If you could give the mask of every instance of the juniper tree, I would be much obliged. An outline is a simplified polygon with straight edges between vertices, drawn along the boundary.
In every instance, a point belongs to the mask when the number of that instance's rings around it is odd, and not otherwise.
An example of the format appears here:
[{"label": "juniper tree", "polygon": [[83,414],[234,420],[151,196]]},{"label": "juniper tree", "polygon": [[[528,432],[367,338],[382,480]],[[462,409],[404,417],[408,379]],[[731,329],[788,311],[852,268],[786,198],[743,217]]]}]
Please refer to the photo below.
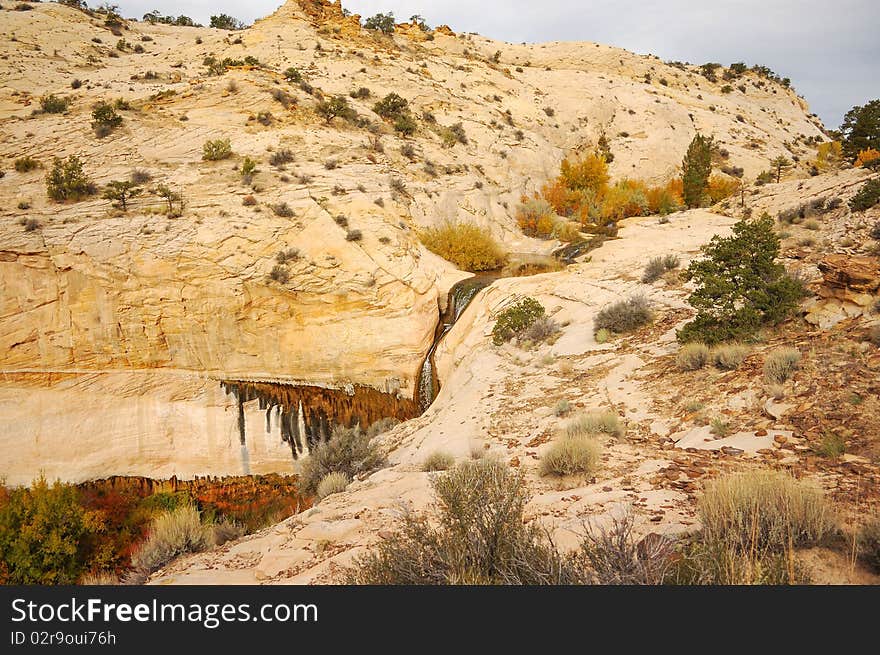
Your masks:
[{"label": "juniper tree", "polygon": [[781,179],[781,175],[783,170],[792,167],[792,162],[784,156],[779,156],[771,161],[771,166],[776,172],[776,182],[779,183]]},{"label": "juniper tree", "polygon": [[127,201],[141,193],[141,189],[137,188],[136,184],[131,181],[112,181],[107,184],[102,198],[117,202],[119,207],[123,212],[127,211]]},{"label": "juniper tree", "polygon": [[691,208],[701,206],[708,186],[708,182],[711,171],[711,163],[712,155],[715,145],[712,137],[706,137],[697,133],[691,143],[683,160],[682,166],[683,172],[683,198],[687,206]]},{"label": "juniper tree", "polygon": [[686,274],[697,286],[687,300],[698,312],[695,318],[678,332],[678,340],[683,343],[698,341],[709,344],[750,337],[764,325],[778,324],[791,314],[804,294],[803,287],[786,273],[784,266],[777,262],[780,240],[775,232],[773,219],[765,212],[759,219],[741,219],[732,228],[733,234],[728,237],[715,236],[703,250],[704,257],[691,263]]}]

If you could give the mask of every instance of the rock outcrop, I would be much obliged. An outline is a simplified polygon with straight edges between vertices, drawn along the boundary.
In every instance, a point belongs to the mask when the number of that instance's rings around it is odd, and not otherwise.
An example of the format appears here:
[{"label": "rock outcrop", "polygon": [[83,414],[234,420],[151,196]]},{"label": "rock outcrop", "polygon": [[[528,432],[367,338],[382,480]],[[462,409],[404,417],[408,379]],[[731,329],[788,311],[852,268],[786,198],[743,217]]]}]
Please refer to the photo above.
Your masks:
[{"label": "rock outcrop", "polygon": [[[99,18],[55,3],[42,3],[29,12],[4,12],[0,53],[0,155],[6,175],[0,181],[0,382],[3,447],[23,449],[0,473],[25,479],[41,469],[72,479],[108,474],[177,475],[240,473],[243,463],[236,435],[236,406],[230,397],[215,397],[220,380],[295,383],[342,390],[359,385],[411,401],[447,289],[464,275],[421,247],[417,230],[450,219],[485,225],[512,252],[547,253],[555,244],[525,238],[513,219],[518,200],[555,174],[564,155],[594,149],[603,137],[614,155],[611,174],[660,181],[674,173],[695,130],[715,135],[732,163],[753,174],[778,154],[807,153],[802,137],[822,137],[822,127],[792,91],[747,73],[748,94],[727,94],[692,68],[670,66],[655,58],[592,43],[508,44],[437,28],[428,40],[414,25],[389,38],[364,30],[334,2],[293,0],[242,32],[129,22],[120,41]],[[151,178],[124,213],[99,196],[75,203],[58,204],[46,198],[45,177],[54,157],[81,156],[86,174],[99,186],[141,171]],[[42,402],[75,407],[73,424],[91,446],[65,471],[59,454],[69,455],[62,422],[14,406],[36,381]],[[407,99],[419,126],[412,138],[401,137],[372,110],[375,101],[392,91]],[[327,122],[315,113],[319,99],[362,89],[370,95],[349,100],[361,120]],[[123,125],[102,139],[90,128],[92,103],[117,100]],[[209,437],[195,408],[205,401],[215,408],[227,451],[198,450]],[[188,382],[166,395],[145,384],[142,398],[127,393],[152,374]],[[204,142],[228,137],[234,155],[222,161],[202,161]],[[164,201],[152,192],[161,183],[184,198],[184,211],[165,215]],[[46,93],[71,99],[65,114],[33,113]],[[276,469],[280,442],[267,451],[249,453],[248,467]],[[150,459],[184,429],[190,431],[193,453],[175,446],[155,464]],[[103,421],[88,417],[107,410],[97,399],[109,389],[121,418]],[[443,143],[443,129],[461,122],[467,143]],[[40,162],[36,170],[16,172],[12,161],[27,155]],[[231,62],[224,75],[209,75],[207,57]],[[241,166],[246,156],[258,163],[251,180],[242,180]],[[289,83],[282,73],[294,66],[306,83]],[[218,464],[199,471],[206,458]]]}]

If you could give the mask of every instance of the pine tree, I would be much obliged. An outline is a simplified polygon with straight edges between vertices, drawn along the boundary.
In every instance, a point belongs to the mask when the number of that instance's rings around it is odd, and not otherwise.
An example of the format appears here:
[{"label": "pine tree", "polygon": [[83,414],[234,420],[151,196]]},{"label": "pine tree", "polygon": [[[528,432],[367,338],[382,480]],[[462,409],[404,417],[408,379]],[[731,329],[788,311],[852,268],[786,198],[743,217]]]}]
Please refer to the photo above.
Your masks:
[{"label": "pine tree", "polygon": [[127,211],[127,201],[131,198],[141,193],[141,189],[137,188],[133,182],[129,181],[110,181],[107,185],[104,191],[103,198],[116,201],[119,207],[123,212]]},{"label": "pine tree", "polygon": [[844,155],[851,161],[856,159],[860,151],[871,148],[880,149],[880,99],[875,99],[862,106],[855,106],[846,114],[841,125],[841,131],[844,136],[842,147]]},{"label": "pine tree", "polygon": [[792,167],[792,162],[784,156],[780,156],[771,161],[771,166],[776,172],[776,182],[779,183],[781,179],[781,175],[783,170]]},{"label": "pine tree", "polygon": [[682,163],[683,175],[683,197],[687,206],[691,208],[702,206],[708,187],[708,182],[711,171],[711,160],[714,147],[714,141],[712,137],[706,137],[697,133],[691,143]]}]

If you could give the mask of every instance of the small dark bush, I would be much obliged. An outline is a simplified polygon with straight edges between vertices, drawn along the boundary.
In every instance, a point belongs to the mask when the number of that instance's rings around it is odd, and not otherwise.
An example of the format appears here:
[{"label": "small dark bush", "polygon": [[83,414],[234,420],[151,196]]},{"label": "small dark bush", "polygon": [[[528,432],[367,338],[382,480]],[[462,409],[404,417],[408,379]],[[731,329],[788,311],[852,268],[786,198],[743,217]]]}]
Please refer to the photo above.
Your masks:
[{"label": "small dark bush", "polygon": [[43,113],[63,113],[67,111],[71,101],[69,98],[61,98],[53,94],[49,94],[42,97],[40,101],[41,109]]},{"label": "small dark bush", "polygon": [[269,275],[270,279],[281,284],[286,284],[289,280],[290,276],[287,267],[283,265],[275,265]]},{"label": "small dark bush", "polygon": [[75,90],[80,88],[82,85],[82,81],[77,78],[71,81],[71,85],[70,83],[71,88]]},{"label": "small dark bush", "polygon": [[292,208],[285,202],[281,202],[276,204],[272,206],[273,211],[277,216],[282,217],[290,217],[294,216],[294,212]]},{"label": "small dark bush", "polygon": [[665,273],[676,268],[679,264],[678,258],[672,255],[668,255],[664,257],[660,256],[651,259],[646,266],[642,276],[642,283],[652,283],[661,277]]},{"label": "small dark bush", "polygon": [[39,161],[29,156],[25,156],[15,160],[14,165],[15,170],[20,173],[25,173],[40,167]]},{"label": "small dark bush", "polygon": [[96,135],[100,138],[106,136],[122,124],[123,120],[116,111],[112,105],[104,102],[98,102],[95,106],[92,112],[92,121],[91,125]]},{"label": "small dark bush", "polygon": [[27,232],[36,231],[40,226],[38,219],[30,218],[25,221],[24,226],[24,230]]},{"label": "small dark bush", "polygon": [[280,103],[284,108],[288,108],[295,103],[295,99],[290,95],[281,89],[276,88],[272,90],[271,94],[273,99]]},{"label": "small dark bush", "polygon": [[269,161],[270,164],[275,167],[280,168],[289,163],[294,162],[294,155],[292,151],[288,149],[281,149],[276,151],[270,156]]},{"label": "small dark bush", "polygon": [[350,96],[355,99],[364,99],[369,98],[372,94],[369,88],[364,87],[360,87],[359,89],[350,91]]},{"label": "small dark bush", "polygon": [[289,82],[295,84],[300,84],[303,80],[303,76],[297,68],[293,67],[289,67],[289,68],[285,70],[284,75],[285,79]]},{"label": "small dark bush", "polygon": [[362,240],[363,236],[361,230],[354,229],[348,231],[346,235],[346,241],[354,242],[358,242]]},{"label": "small dark bush", "polygon": [[603,308],[596,316],[594,323],[594,333],[604,329],[618,333],[630,332],[650,322],[652,315],[649,302],[644,296],[633,296],[627,299],[617,302]]}]

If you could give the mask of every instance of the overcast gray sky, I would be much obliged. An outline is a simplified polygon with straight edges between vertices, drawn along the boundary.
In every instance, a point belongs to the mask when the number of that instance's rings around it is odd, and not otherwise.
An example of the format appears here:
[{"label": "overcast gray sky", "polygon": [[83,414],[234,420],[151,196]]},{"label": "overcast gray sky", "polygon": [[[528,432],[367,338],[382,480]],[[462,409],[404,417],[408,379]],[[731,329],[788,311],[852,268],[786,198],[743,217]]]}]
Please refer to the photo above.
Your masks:
[{"label": "overcast gray sky", "polygon": [[[489,37],[512,42],[535,42],[561,40],[584,40],[619,46],[635,52],[655,54],[665,60],[680,60],[698,64],[713,61],[726,64],[739,60],[768,66],[783,77],[790,77],[797,91],[804,96],[829,128],[836,128],[847,109],[880,96],[880,0],[594,0],[590,3],[561,0],[450,0],[442,3],[423,0],[343,0],[343,6],[363,16],[392,10],[399,22],[419,13],[432,25],[447,24],[455,31],[473,31]],[[211,14],[227,13],[249,23],[272,12],[283,3],[275,0],[116,0],[125,16],[137,17],[154,8],[165,14],[185,14],[206,25]]]}]

